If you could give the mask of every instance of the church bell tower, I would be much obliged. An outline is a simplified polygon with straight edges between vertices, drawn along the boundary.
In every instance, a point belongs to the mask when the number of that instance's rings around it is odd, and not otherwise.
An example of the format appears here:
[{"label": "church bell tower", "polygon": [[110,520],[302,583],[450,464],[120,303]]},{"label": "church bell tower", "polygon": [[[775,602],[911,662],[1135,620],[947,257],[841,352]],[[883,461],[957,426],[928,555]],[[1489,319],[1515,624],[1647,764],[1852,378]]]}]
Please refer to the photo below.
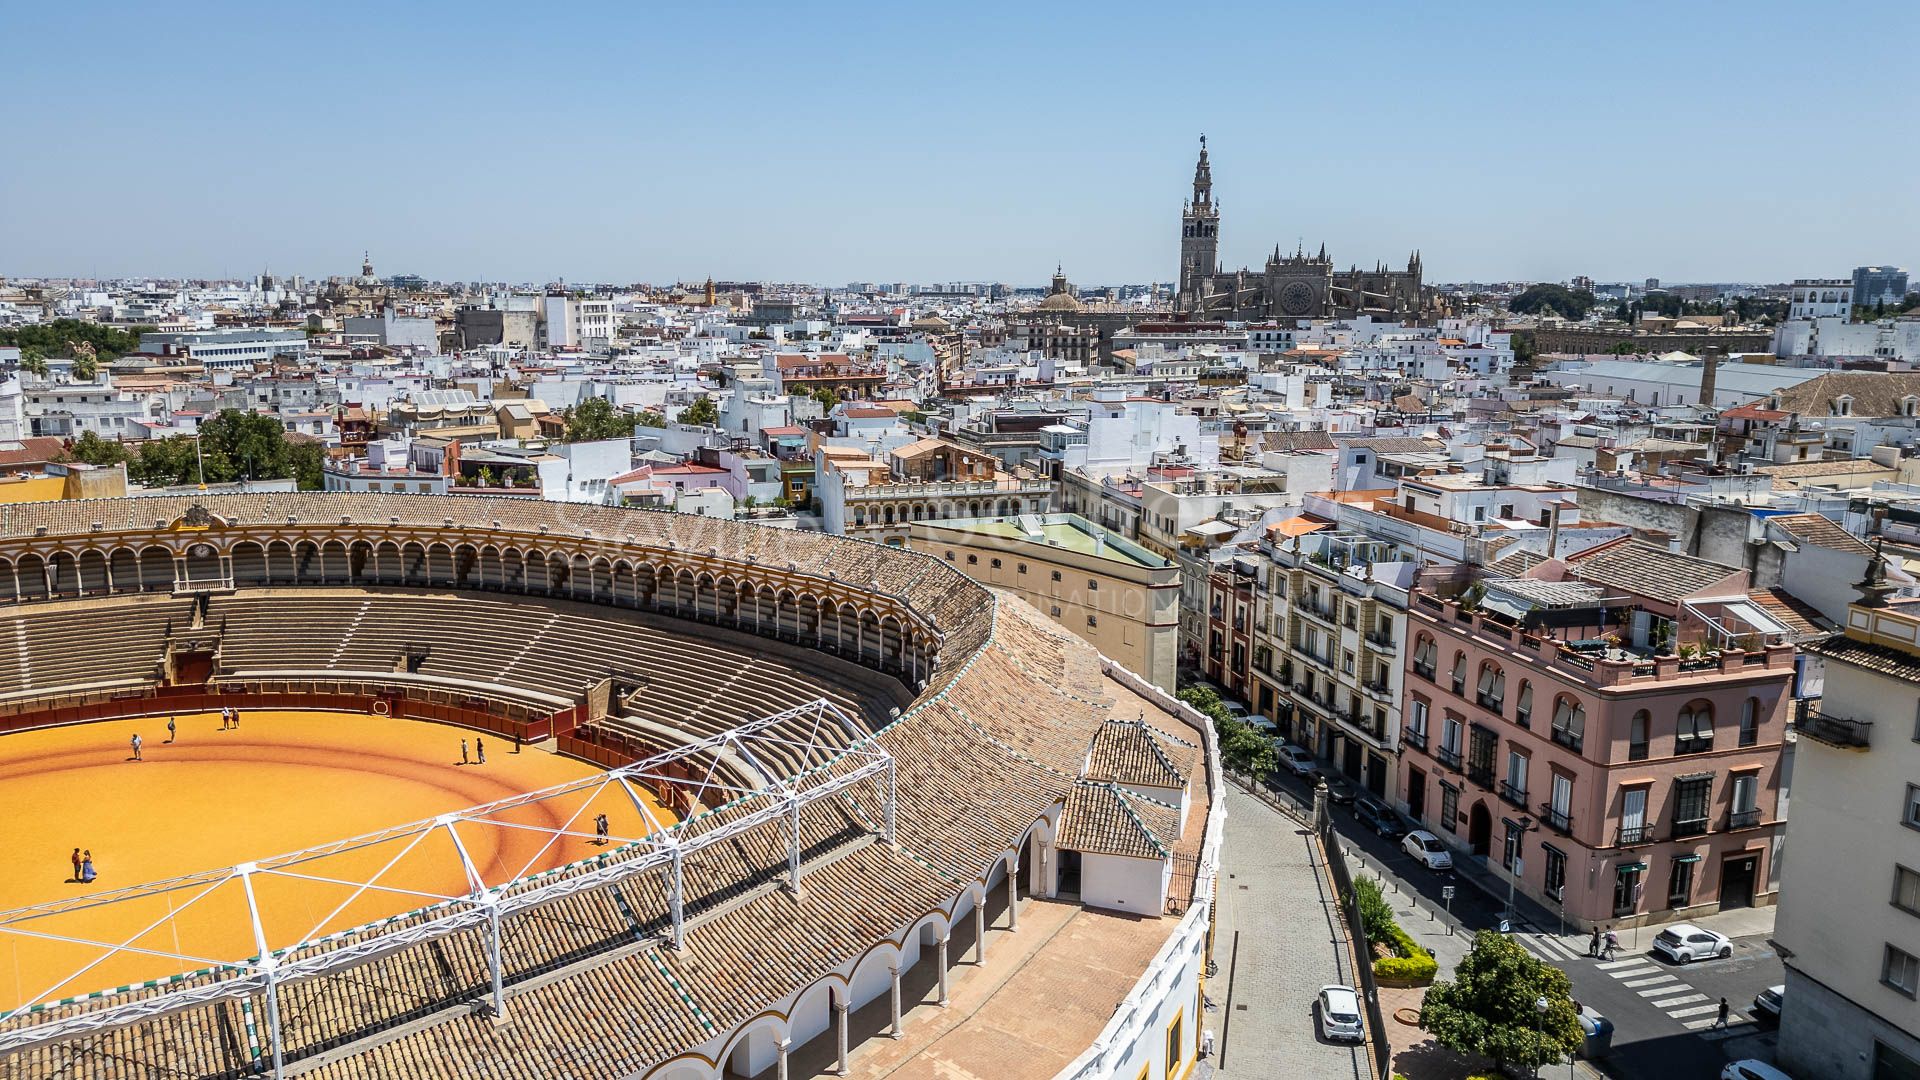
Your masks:
[{"label": "church bell tower", "polygon": [[1204,287],[1204,279],[1218,273],[1217,246],[1218,242],[1219,214],[1211,194],[1211,175],[1205,136],[1201,135],[1191,200],[1183,207],[1179,293],[1181,298],[1198,298]]}]

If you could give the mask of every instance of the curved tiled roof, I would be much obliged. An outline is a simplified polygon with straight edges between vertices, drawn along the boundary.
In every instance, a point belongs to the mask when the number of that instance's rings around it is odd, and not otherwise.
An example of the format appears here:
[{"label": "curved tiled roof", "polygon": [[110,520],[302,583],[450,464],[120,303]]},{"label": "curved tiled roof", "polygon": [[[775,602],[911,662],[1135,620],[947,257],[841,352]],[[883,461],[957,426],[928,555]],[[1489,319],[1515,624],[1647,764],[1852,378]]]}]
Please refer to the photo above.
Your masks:
[{"label": "curved tiled roof", "polygon": [[[980,884],[1034,823],[1073,796],[1090,744],[1109,719],[1110,690],[1098,654],[1017,599],[993,593],[935,559],[849,539],[655,512],[472,496],[306,493],[94,500],[0,507],[0,548],[112,545],[116,533],[154,535],[204,506],[222,529],[278,535],[343,527],[494,532],[518,543],[531,534],[604,543],[608,556],[669,558],[676,552],[831,580],[844,588],[888,595],[931,623],[941,641],[936,668],[911,706],[875,734],[898,768],[896,845],[877,842],[877,805],[863,796],[806,803],[800,819],[810,865],[800,893],[780,892],[786,846],[783,830],[755,829],[687,866],[687,949],[665,949],[658,938],[667,902],[659,875],[640,875],[616,887],[585,890],[518,917],[508,938],[511,1024],[497,1025],[471,1007],[487,983],[483,935],[476,930],[396,949],[349,970],[302,979],[279,988],[290,1051],[316,1079],[390,1075],[584,1078],[635,1074],[714,1039]],[[260,1005],[228,1000],[24,1050],[7,1060],[9,1076],[73,1078],[235,1074],[258,1064]],[[1177,811],[1117,795],[1128,812],[1087,818],[1140,823],[1133,846],[1165,851],[1178,835]],[[79,1008],[155,996],[162,990],[141,988]],[[56,1009],[27,1019],[38,1024],[60,1016]]]}]

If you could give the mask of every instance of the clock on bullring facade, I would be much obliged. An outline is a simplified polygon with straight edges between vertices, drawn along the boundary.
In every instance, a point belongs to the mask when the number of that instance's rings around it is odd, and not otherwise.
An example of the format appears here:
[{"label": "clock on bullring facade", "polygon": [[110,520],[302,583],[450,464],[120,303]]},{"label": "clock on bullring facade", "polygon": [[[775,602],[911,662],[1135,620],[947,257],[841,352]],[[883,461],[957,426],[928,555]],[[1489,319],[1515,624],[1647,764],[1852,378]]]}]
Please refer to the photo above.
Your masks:
[{"label": "clock on bullring facade", "polygon": [[1305,315],[1311,311],[1317,298],[1314,288],[1306,282],[1295,281],[1287,284],[1280,289],[1278,298],[1280,307],[1283,312],[1290,315]]}]

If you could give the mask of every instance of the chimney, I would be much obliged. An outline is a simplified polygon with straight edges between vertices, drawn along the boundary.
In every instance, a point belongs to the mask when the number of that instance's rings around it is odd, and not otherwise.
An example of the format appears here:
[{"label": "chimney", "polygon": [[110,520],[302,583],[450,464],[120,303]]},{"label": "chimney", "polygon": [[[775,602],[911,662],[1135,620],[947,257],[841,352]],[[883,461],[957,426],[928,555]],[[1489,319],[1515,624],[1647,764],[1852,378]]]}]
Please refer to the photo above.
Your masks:
[{"label": "chimney", "polygon": [[1710,409],[1714,408],[1714,397],[1717,380],[1717,368],[1727,355],[1724,348],[1717,346],[1706,346],[1701,349],[1702,371],[1699,389],[1698,404],[1701,408]]}]

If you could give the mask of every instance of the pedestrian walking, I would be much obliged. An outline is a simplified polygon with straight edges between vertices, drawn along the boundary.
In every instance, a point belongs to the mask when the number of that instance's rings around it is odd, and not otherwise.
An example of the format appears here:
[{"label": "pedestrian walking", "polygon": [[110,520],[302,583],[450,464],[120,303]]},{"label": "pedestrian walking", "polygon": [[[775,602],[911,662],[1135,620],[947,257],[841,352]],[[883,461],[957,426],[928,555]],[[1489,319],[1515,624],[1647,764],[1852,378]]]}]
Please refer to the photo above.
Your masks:
[{"label": "pedestrian walking", "polygon": [[221,725],[220,730],[225,731],[229,729],[229,709],[223,706],[220,710]]},{"label": "pedestrian walking", "polygon": [[516,730],[514,734],[514,753],[517,755],[521,753],[523,744],[523,734],[520,730]]},{"label": "pedestrian walking", "polygon": [[1717,1016],[1714,1027],[1724,1029],[1728,1027],[1730,1010],[1728,1000],[1723,996],[1719,1001]]},{"label": "pedestrian walking", "polygon": [[176,732],[176,718],[170,715],[166,725],[168,733],[166,741],[168,744],[175,742]]},{"label": "pedestrian walking", "polygon": [[72,876],[69,880],[75,882],[81,881],[82,865],[81,848],[77,847],[73,849],[71,856],[72,870]]},{"label": "pedestrian walking", "polygon": [[83,854],[80,876],[81,883],[90,883],[94,881],[97,874],[91,855],[90,848]]},{"label": "pedestrian walking", "polygon": [[143,760],[142,755],[142,741],[141,737],[138,733],[134,733],[131,737],[130,742],[132,753],[132,760],[137,762]]},{"label": "pedestrian walking", "polygon": [[460,764],[465,765],[470,763],[468,751],[468,745],[464,737],[461,741],[461,760]]},{"label": "pedestrian walking", "polygon": [[477,764],[482,765],[486,765],[486,758],[483,741],[476,736],[475,743],[475,748],[477,759]]},{"label": "pedestrian walking", "polygon": [[1617,952],[1619,945],[1618,934],[1609,926],[1606,930],[1604,938],[1604,955],[1606,959],[1611,960]]},{"label": "pedestrian walking", "polygon": [[1587,955],[1596,958],[1600,955],[1602,941],[1600,929],[1596,926],[1593,930],[1590,938]]}]

